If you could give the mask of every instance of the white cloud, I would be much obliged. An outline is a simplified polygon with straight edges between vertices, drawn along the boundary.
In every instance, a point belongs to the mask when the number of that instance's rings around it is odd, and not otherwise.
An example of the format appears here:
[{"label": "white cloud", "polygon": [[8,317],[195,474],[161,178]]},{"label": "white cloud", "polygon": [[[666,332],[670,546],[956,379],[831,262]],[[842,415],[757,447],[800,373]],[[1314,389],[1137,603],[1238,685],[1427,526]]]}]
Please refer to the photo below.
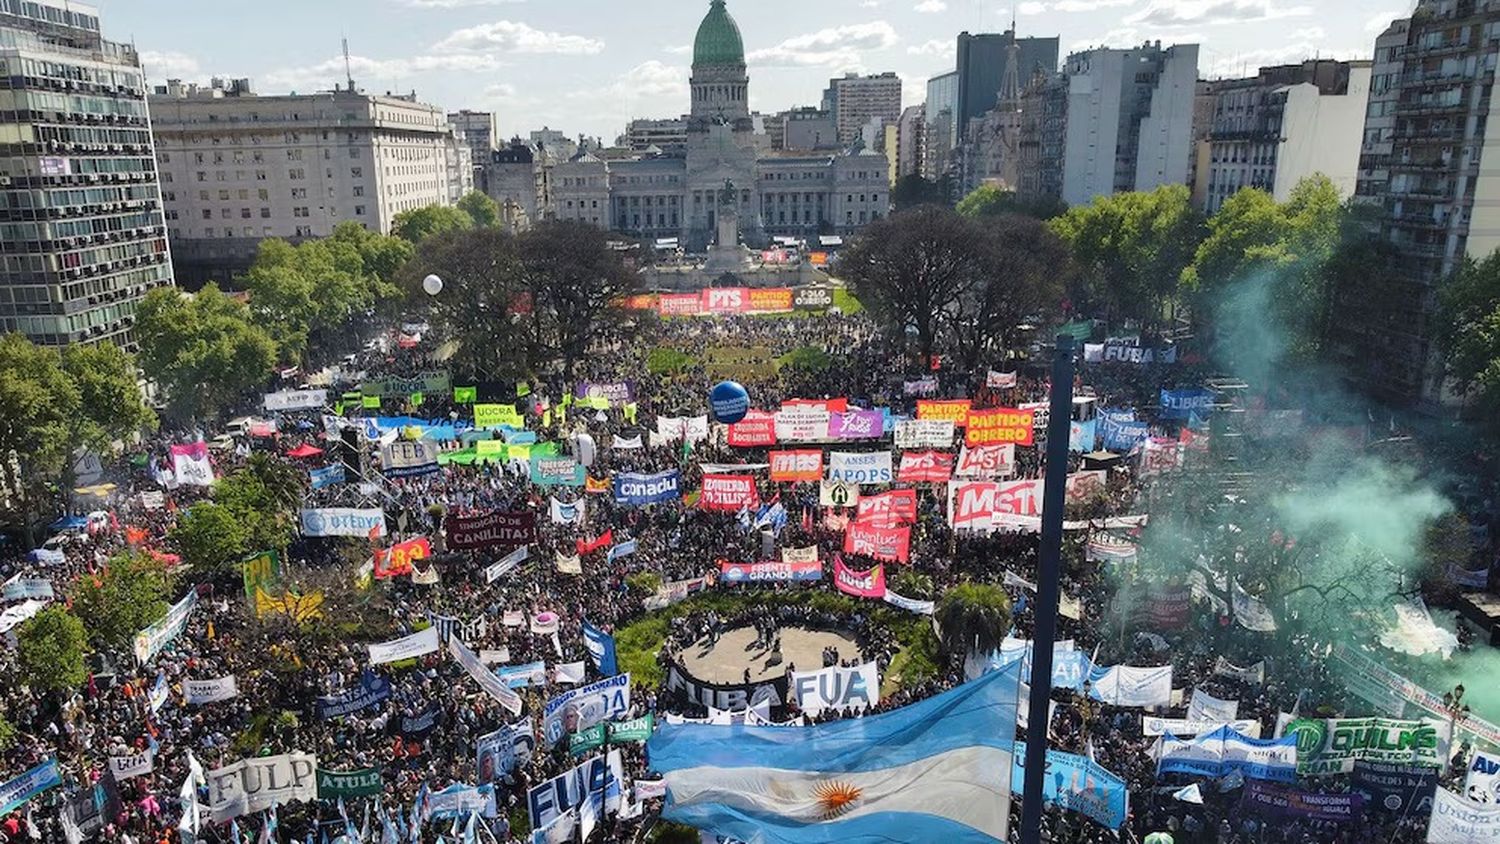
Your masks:
[{"label": "white cloud", "polygon": [[620,98],[677,98],[682,101],[676,104],[678,108],[686,106],[688,101],[690,68],[670,65],[654,60],[649,60],[634,67],[605,88],[611,99]]},{"label": "white cloud", "polygon": [[1134,5],[1137,0],[1056,0],[1051,6],[1051,11],[1066,13],[1084,13],[1093,12],[1108,8]]},{"label": "white cloud", "polygon": [[[1304,32],[1293,33],[1292,38],[1304,38],[1308,40],[1291,40],[1283,45],[1233,53],[1207,53],[1200,56],[1200,75],[1205,79],[1238,78],[1256,73],[1261,67],[1295,63],[1318,56],[1342,60],[1358,58],[1364,53],[1364,49],[1330,50],[1321,36],[1310,37]],[[1322,32],[1315,26],[1311,31]]]},{"label": "white cloud", "polygon": [[882,0],[860,0],[859,4],[860,8],[869,9],[879,8]]},{"label": "white cloud", "polygon": [[425,9],[454,9],[484,6],[491,6],[525,2],[525,0],[397,0],[402,5],[414,8]]},{"label": "white cloud", "polygon": [[825,29],[787,39],[772,47],[752,51],[746,56],[749,63],[758,65],[791,67],[820,66],[838,69],[855,69],[861,65],[861,52],[891,48],[899,41],[895,29],[884,20]]},{"label": "white cloud", "polygon": [[664,47],[663,52],[673,55],[689,55],[692,51],[692,45],[687,44]]},{"label": "white cloud", "polygon": [[1186,26],[1191,25],[1244,23],[1314,14],[1310,6],[1279,7],[1274,0],[1153,0],[1147,7],[1126,17],[1125,23],[1161,26]]},{"label": "white cloud", "polygon": [[196,59],[184,53],[171,51],[147,51],[140,52],[140,59],[144,71],[149,78],[158,79],[192,79],[200,73],[200,65]]},{"label": "white cloud", "polygon": [[494,83],[487,86],[483,91],[483,95],[486,99],[494,101],[501,101],[514,100],[517,95],[517,90],[514,85],[507,83]]},{"label": "white cloud", "polygon": [[456,30],[433,47],[438,52],[451,51],[481,53],[512,53],[588,55],[601,53],[605,46],[604,41],[584,36],[539,30],[524,23],[504,20]]},{"label": "white cloud", "polygon": [[[500,69],[503,65],[497,58],[483,55],[450,54],[446,55],[428,55],[391,59],[374,59],[362,56],[350,56],[349,69],[357,83],[372,90],[386,83],[405,83],[415,76],[426,73],[489,72]],[[265,89],[272,92],[330,89],[334,84],[342,84],[345,78],[345,64],[342,55],[308,66],[276,69],[264,75]]]},{"label": "white cloud", "polygon": [[1020,3],[1017,9],[1017,13],[1021,16],[1033,16],[1040,15],[1046,12],[1048,6],[1043,2],[1037,2],[1033,1]]},{"label": "white cloud", "polygon": [[1397,11],[1393,11],[1375,15],[1368,20],[1363,28],[1366,33],[1378,35],[1390,26],[1393,21],[1404,16],[1403,12]]},{"label": "white cloud", "polygon": [[932,39],[921,44],[907,47],[906,52],[911,55],[936,56],[951,55],[956,49],[956,42],[951,39]]},{"label": "white cloud", "polygon": [[923,0],[915,6],[915,11],[926,14],[940,13],[947,10],[947,3],[942,0]]}]

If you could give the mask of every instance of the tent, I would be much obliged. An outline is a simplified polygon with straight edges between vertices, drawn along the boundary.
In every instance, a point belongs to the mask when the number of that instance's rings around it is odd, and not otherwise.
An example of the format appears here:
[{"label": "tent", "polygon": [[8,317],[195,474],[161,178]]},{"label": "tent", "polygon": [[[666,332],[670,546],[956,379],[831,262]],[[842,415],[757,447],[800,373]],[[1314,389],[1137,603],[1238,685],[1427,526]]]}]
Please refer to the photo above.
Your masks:
[{"label": "tent", "polygon": [[287,456],[297,459],[305,459],[317,456],[323,454],[323,450],[309,444],[303,444],[289,451]]}]

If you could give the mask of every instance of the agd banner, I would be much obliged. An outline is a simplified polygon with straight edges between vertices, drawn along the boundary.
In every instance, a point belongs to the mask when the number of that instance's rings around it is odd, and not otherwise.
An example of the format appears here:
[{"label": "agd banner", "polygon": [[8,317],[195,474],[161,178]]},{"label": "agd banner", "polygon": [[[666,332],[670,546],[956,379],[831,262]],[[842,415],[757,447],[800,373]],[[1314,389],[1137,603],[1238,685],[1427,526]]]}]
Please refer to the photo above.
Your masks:
[{"label": "agd banner", "polygon": [[209,772],[207,776],[209,787],[209,805],[214,823],[223,823],[234,818],[297,800],[313,800],[317,797],[316,758],[313,754],[292,753],[280,755],[250,758]]},{"label": "agd banner", "polygon": [[300,510],[300,518],[303,535],[307,537],[333,537],[378,538],[386,535],[385,515],[381,509],[324,508]]},{"label": "agd banner", "polygon": [[876,663],[872,661],[859,666],[850,668],[833,666],[812,672],[791,672],[790,693],[802,711],[815,717],[826,709],[864,711],[880,701],[879,675]]},{"label": "agd banner", "polygon": [[628,473],[617,473],[614,477],[614,496],[617,503],[635,506],[640,506],[678,500],[680,496],[680,472],[675,470],[652,474]]}]

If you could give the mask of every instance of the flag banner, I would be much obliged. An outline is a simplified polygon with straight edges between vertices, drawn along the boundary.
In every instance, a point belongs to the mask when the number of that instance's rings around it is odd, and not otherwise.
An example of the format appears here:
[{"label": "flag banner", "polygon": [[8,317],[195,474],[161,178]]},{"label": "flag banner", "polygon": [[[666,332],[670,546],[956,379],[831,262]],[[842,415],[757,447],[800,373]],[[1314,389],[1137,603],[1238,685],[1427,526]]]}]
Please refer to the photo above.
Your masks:
[{"label": "flag banner", "polygon": [[878,410],[869,410],[858,409],[845,412],[831,414],[828,429],[829,439],[840,440],[878,439],[883,436],[883,424],[884,414]]},{"label": "flag banner", "polygon": [[166,645],[183,632],[192,611],[199,601],[197,589],[193,588],[177,603],[173,605],[161,619],[136,634],[133,641],[133,651],[139,663],[144,664],[150,661]]},{"label": "flag banner", "polygon": [[1129,453],[1151,436],[1149,423],[1132,420],[1116,422],[1103,422],[1099,432],[1103,448],[1113,453]]},{"label": "flag banner", "polygon": [[747,683],[712,684],[699,680],[691,676],[674,661],[668,665],[666,682],[664,687],[667,694],[682,703],[689,703],[715,709],[738,711],[757,706],[781,706],[788,700],[787,675],[783,673]]},{"label": "flag banner", "polygon": [[634,383],[629,381],[613,382],[581,382],[577,383],[574,393],[576,400],[603,400],[607,406],[619,406],[635,401],[635,390]]},{"label": "flag banner", "polygon": [[581,626],[585,647],[595,666],[603,676],[612,676],[617,674],[616,649],[614,637],[584,620]]},{"label": "flag banner", "polygon": [[823,454],[822,450],[791,450],[773,451],[769,452],[770,470],[770,479],[774,482],[818,482],[822,479],[823,465]]},{"label": "flag banner", "polygon": [[586,515],[587,499],[580,499],[574,502],[564,503],[555,498],[549,498],[550,521],[554,524],[563,524],[582,525]]},{"label": "flag banner", "polygon": [[456,636],[448,638],[448,649],[450,654],[479,685],[489,695],[513,715],[520,715],[522,703],[520,696],[495,674],[488,670],[479,657]]},{"label": "flag banner", "polygon": [[1015,451],[1015,444],[973,447],[963,446],[952,474],[957,478],[996,479],[1009,477],[1016,472]]},{"label": "flag banner", "polygon": [[7,601],[14,601],[30,599],[43,600],[52,600],[55,596],[51,581],[44,578],[23,578],[17,575],[4,583],[0,599]]},{"label": "flag banner", "polygon": [[649,739],[653,731],[654,717],[650,712],[638,718],[622,721],[608,722],[608,737],[611,742],[643,742]]},{"label": "flag banner", "polygon": [[376,579],[385,579],[411,574],[415,561],[428,559],[431,555],[431,542],[425,536],[393,544],[390,548],[376,550],[373,555],[374,564],[373,575]]},{"label": "flag banner", "polygon": [[803,712],[815,717],[828,708],[839,712],[862,711],[879,702],[880,694],[878,670],[875,662],[871,661],[856,667],[833,666],[812,672],[791,672],[789,688],[792,698]]},{"label": "flag banner", "polygon": [[426,804],[426,818],[431,821],[458,819],[473,815],[491,818],[496,816],[496,805],[493,785],[488,784],[476,786],[459,783],[455,783],[440,791],[429,793]]},{"label": "flag banner", "polygon": [[680,473],[677,469],[653,474],[627,473],[617,473],[614,477],[614,496],[617,503],[633,506],[640,506],[678,500],[681,496],[680,487]]},{"label": "flag banner", "polygon": [[1126,363],[1136,365],[1160,364],[1169,365],[1177,362],[1177,348],[1173,346],[1165,346],[1158,348],[1141,345],[1139,336],[1129,338],[1110,338],[1103,344],[1084,344],[1085,363]]},{"label": "flag banner", "polygon": [[170,451],[173,470],[173,479],[178,485],[211,486],[214,481],[214,475],[206,444],[201,441],[189,444],[171,446]]},{"label": "flag banner", "polygon": [[360,386],[360,392],[366,396],[394,397],[405,398],[415,393],[449,393],[452,388],[450,373],[446,369],[428,372],[423,372],[411,377],[389,377],[364,381]]},{"label": "flag banner", "polygon": [[187,705],[199,705],[219,702],[237,697],[239,693],[235,675],[230,675],[225,677],[209,680],[186,680],[183,684],[184,700]]},{"label": "flag banner", "polygon": [[519,429],[526,427],[523,414],[512,404],[473,404],[473,410],[476,429],[487,429],[503,427]]},{"label": "flag banner", "polygon": [[62,783],[59,768],[55,758],[50,758],[20,775],[0,785],[0,814],[8,814],[37,795]]},{"label": "flag banner", "polygon": [[902,420],[895,423],[894,430],[894,444],[899,449],[946,449],[952,447],[955,429],[953,420]]},{"label": "flag banner", "polygon": [[954,467],[955,456],[934,451],[907,452],[902,455],[896,477],[897,481],[903,483],[946,483],[951,479]]},{"label": "flag banner", "polygon": [[439,470],[437,444],[430,440],[397,440],[381,447],[381,465],[383,474],[389,478],[412,477],[435,473]]},{"label": "flag banner", "polygon": [[602,746],[605,742],[606,726],[603,722],[575,733],[569,738],[569,752],[575,756],[581,756]]},{"label": "flag banner", "polygon": [[1168,665],[1157,667],[1114,666],[1093,668],[1089,678],[1092,685],[1091,695],[1095,699],[1111,705],[1123,707],[1146,707],[1167,706],[1171,705],[1172,689],[1172,667]]},{"label": "flag banner", "polygon": [[1149,477],[1173,472],[1181,468],[1184,456],[1182,446],[1178,441],[1164,438],[1151,438],[1140,442],[1140,455],[1139,476]]},{"label": "flag banner", "polygon": [[472,550],[488,548],[497,546],[511,548],[522,545],[534,544],[537,540],[535,513],[520,511],[492,511],[467,516],[449,515],[443,519],[448,548],[455,550]]},{"label": "flag banner", "polygon": [[956,427],[963,427],[967,421],[971,406],[971,402],[968,398],[958,400],[918,400],[917,405],[917,420],[938,420],[951,422]]},{"label": "flag banner", "polygon": [[1082,503],[1087,503],[1091,498],[1105,494],[1107,487],[1107,473],[1103,470],[1093,470],[1075,472],[1067,476],[1065,484],[1065,500],[1067,504]]},{"label": "flag banner", "polygon": [[635,554],[638,550],[638,540],[632,539],[610,548],[607,556],[608,562],[613,562],[619,559]]},{"label": "flag banner", "polygon": [[320,718],[327,719],[351,714],[379,704],[391,697],[392,691],[390,683],[384,678],[371,671],[367,670],[362,672],[359,685],[355,687],[333,695],[317,698],[317,710]]},{"label": "flag banner", "polygon": [[989,482],[985,481],[967,482],[954,481],[949,483],[949,523],[953,528],[987,532],[1005,526],[1009,516],[1040,517],[1042,480],[1026,480],[1014,482]]},{"label": "flag banner", "polygon": [[623,438],[618,435],[613,435],[611,445],[611,450],[620,451],[640,450],[646,447],[640,434],[630,438]]},{"label": "flag banner", "polygon": [[992,370],[988,370],[986,380],[986,387],[992,389],[1006,389],[1016,387],[1018,382],[1018,374],[1014,372],[1008,373],[1002,373]]},{"label": "flag banner", "polygon": [[1086,421],[1074,421],[1070,422],[1069,441],[1069,450],[1073,452],[1093,452],[1097,437],[1097,418]]},{"label": "flag banner", "polygon": [[[653,769],[663,773],[670,797],[664,818],[744,840],[807,841],[857,841],[1007,840],[1013,741],[1009,732],[1016,719],[1017,680],[1013,675],[998,673],[912,705],[881,714],[811,726],[776,729],[689,724],[661,726],[646,746]],[[734,753],[721,752],[726,741],[733,742]]]},{"label": "flag banner", "polygon": [[[619,750],[612,750],[606,755],[587,760],[570,770],[532,788],[526,795],[532,830],[542,830],[560,819],[576,815],[582,841],[587,841],[599,819],[620,809],[624,784],[622,755]],[[569,836],[557,840],[568,841],[574,840]]]},{"label": "flag banner", "polygon": [[684,600],[692,594],[707,589],[708,579],[704,577],[690,579],[663,584],[654,595],[646,597],[643,601],[644,608],[648,611],[654,611],[662,609]]},{"label": "flag banner", "polygon": [[903,380],[903,394],[907,396],[930,396],[936,394],[940,388],[936,376],[925,376],[915,380]]},{"label": "flag banner", "polygon": [[1194,776],[1218,777],[1237,772],[1246,778],[1292,783],[1297,777],[1298,744],[1295,735],[1263,740],[1250,739],[1225,726],[1191,739],[1183,739],[1167,734],[1158,739],[1155,753],[1158,761],[1158,774],[1179,773]]},{"label": "flag banner", "polygon": [[707,475],[702,478],[702,490],[699,501],[700,508],[707,510],[737,512],[745,508],[758,506],[759,500],[755,477],[748,475],[735,475],[715,476]]},{"label": "flag banner", "polygon": [[310,487],[315,490],[325,488],[339,484],[344,483],[346,479],[346,472],[344,464],[340,463],[326,467],[309,470]]},{"label": "flag banner", "polygon": [[[1043,787],[1043,803],[1087,816],[1106,828],[1118,830],[1125,824],[1128,812],[1128,787],[1122,779],[1085,756],[1050,750],[1046,754],[1046,774]],[[1018,796],[1024,792],[1026,742],[1017,741],[1014,750],[1010,783],[1011,793]]]},{"label": "flag banner", "polygon": [[321,800],[333,801],[343,798],[367,797],[381,794],[383,789],[381,769],[376,767],[357,770],[341,771],[319,768],[316,773],[317,798]]},{"label": "flag banner", "polygon": [[1500,754],[1476,749],[1469,764],[1464,785],[1464,794],[1468,799],[1493,805],[1500,805]]},{"label": "flag banner", "polygon": [[33,617],[48,605],[48,601],[33,599],[28,599],[22,604],[10,607],[0,614],[0,633],[7,633]]},{"label": "flag banner", "polygon": [[1500,806],[1487,805],[1466,799],[1440,787],[1436,793],[1426,840],[1427,844],[1470,844],[1500,841]]},{"label": "flag banner", "polygon": [[801,548],[783,548],[781,554],[781,560],[785,563],[813,563],[818,562],[819,548],[814,545]]},{"label": "flag banner", "polygon": [[880,528],[893,528],[915,524],[917,515],[917,502],[915,490],[906,489],[892,491],[873,496],[865,496],[858,502],[855,523]]},{"label": "flag banner", "polygon": [[327,390],[319,389],[312,390],[299,390],[283,391],[264,394],[263,399],[263,406],[266,411],[292,411],[297,410],[320,409],[328,405]]},{"label": "flag banner", "polygon": [[385,515],[382,509],[315,508],[300,510],[300,522],[303,535],[307,537],[331,537],[378,538],[386,535]]},{"label": "flag banner", "polygon": [[1033,411],[1008,408],[996,408],[987,410],[972,410],[968,413],[966,422],[965,445],[969,447],[1003,444],[1030,446],[1034,444],[1034,430],[1035,420]]},{"label": "flag banner", "polygon": [[894,478],[891,451],[865,453],[831,452],[829,456],[828,479],[832,481],[842,481],[854,484],[890,484]]},{"label": "flag banner", "polygon": [[1250,685],[1264,685],[1266,665],[1264,659],[1247,668],[1240,668],[1235,666],[1221,655],[1217,660],[1214,669],[1214,675],[1228,677]]},{"label": "flag banner", "polygon": [[476,768],[479,774],[478,778],[481,783],[490,783],[501,779],[518,765],[525,765],[530,759],[537,743],[529,720],[524,720],[512,725],[504,726],[493,732],[479,737],[476,743]]},{"label": "flag banner", "polygon": [[478,396],[478,390],[477,386],[454,386],[452,392],[454,403],[460,405],[471,405],[477,402]]},{"label": "flag banner", "polygon": [[505,666],[495,669],[493,673],[513,689],[525,688],[532,685],[544,685],[548,682],[544,662],[539,661],[513,666]]},{"label": "flag banner", "polygon": [[816,561],[803,563],[765,562],[745,564],[720,561],[720,579],[724,584],[757,583],[808,582],[822,580],[822,564]]},{"label": "flag banner", "polygon": [[209,802],[213,822],[217,824],[245,815],[297,800],[313,800],[317,797],[316,758],[313,754],[292,753],[251,758],[208,772]]},{"label": "flag banner", "polygon": [[823,481],[820,485],[820,494],[819,499],[821,506],[828,507],[848,508],[857,506],[860,499],[859,484],[843,481]]},{"label": "flag banner", "polygon": [[613,537],[612,528],[592,539],[586,540],[582,538],[575,539],[575,550],[579,556],[587,555],[595,551],[613,545]]},{"label": "flag banner", "polygon": [[884,567],[878,565],[867,571],[856,571],[845,566],[841,556],[834,556],[834,566],[835,584],[839,591],[856,597],[881,599],[886,593]]},{"label": "flag banner", "polygon": [[626,673],[564,692],[546,702],[543,712],[543,733],[548,746],[555,746],[571,733],[590,727],[602,721],[618,719],[628,712],[630,704],[630,674]]},{"label": "flag banner", "polygon": [[904,610],[919,614],[932,615],[935,611],[935,602],[912,599],[902,596],[891,590],[887,589],[882,597],[884,601]]},{"label": "flag banner", "polygon": [[558,551],[555,555],[555,567],[556,571],[563,574],[576,575],[582,575],[581,559],[579,555],[565,555]]},{"label": "flag banner", "polygon": [[1240,804],[1242,810],[1276,817],[1309,819],[1317,821],[1339,823],[1356,821],[1362,816],[1363,798],[1357,794],[1314,793],[1272,783],[1250,780],[1245,785]]},{"label": "flag banner", "polygon": [[1191,697],[1186,718],[1190,721],[1218,721],[1222,723],[1227,723],[1235,720],[1238,714],[1239,700],[1220,700],[1199,689],[1195,688]]},{"label": "flag banner", "polygon": [[794,405],[789,407],[784,403],[782,408],[774,414],[773,432],[777,442],[815,442],[829,440],[828,431],[832,412],[828,408],[811,405]]},{"label": "flag banner", "polygon": [[533,456],[530,461],[530,478],[533,483],[540,486],[560,486],[582,487],[585,483],[585,469],[576,459],[560,457],[541,457]]},{"label": "flag banner", "polygon": [[1239,734],[1252,738],[1260,738],[1261,727],[1259,721],[1253,719],[1224,721],[1202,721],[1144,716],[1142,720],[1142,733],[1147,736],[1157,736],[1169,734],[1179,738],[1185,738],[1211,732],[1226,725]]},{"label": "flag banner", "polygon": [[436,652],[440,646],[439,630],[435,627],[430,627],[398,639],[383,643],[368,644],[371,664],[384,664],[413,658]]},{"label": "flag banner", "polygon": [[1439,768],[1445,767],[1449,758],[1451,723],[1447,720],[1432,718],[1409,720],[1378,718],[1337,718],[1333,719],[1296,719],[1287,726],[1286,734],[1296,740],[1299,751],[1298,773],[1305,776],[1329,776],[1352,772],[1356,762],[1376,762],[1392,764],[1410,764]]},{"label": "flag banner", "polygon": [[775,415],[769,412],[751,409],[742,420],[728,426],[727,441],[729,446],[739,448],[765,447],[775,445],[777,440]]},{"label": "flag banner", "polygon": [[909,561],[910,527],[905,527],[886,529],[856,523],[849,526],[845,536],[844,549],[846,553],[861,555],[884,561],[905,563]]},{"label": "flag banner", "polygon": [[1188,420],[1193,414],[1206,418],[1213,410],[1213,393],[1208,389],[1196,388],[1197,389],[1161,390],[1159,417],[1165,420]]},{"label": "flag banner", "polygon": [[131,778],[151,772],[154,768],[154,751],[149,750],[121,757],[108,757],[108,767],[115,780],[122,782]]}]

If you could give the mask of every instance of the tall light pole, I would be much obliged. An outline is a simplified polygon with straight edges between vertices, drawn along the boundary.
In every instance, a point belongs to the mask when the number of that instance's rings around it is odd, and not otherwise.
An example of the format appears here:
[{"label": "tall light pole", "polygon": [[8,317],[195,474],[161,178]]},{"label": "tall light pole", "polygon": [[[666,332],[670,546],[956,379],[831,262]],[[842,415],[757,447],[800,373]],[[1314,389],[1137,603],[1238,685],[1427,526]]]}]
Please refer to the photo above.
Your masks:
[{"label": "tall light pole", "polygon": [[1041,828],[1053,657],[1060,594],[1059,577],[1072,404],[1074,338],[1060,333],[1056,338],[1051,375],[1049,416],[1045,457],[1045,473],[1034,633],[1032,641],[1031,680],[1023,794],[1021,844],[1041,844]]}]

